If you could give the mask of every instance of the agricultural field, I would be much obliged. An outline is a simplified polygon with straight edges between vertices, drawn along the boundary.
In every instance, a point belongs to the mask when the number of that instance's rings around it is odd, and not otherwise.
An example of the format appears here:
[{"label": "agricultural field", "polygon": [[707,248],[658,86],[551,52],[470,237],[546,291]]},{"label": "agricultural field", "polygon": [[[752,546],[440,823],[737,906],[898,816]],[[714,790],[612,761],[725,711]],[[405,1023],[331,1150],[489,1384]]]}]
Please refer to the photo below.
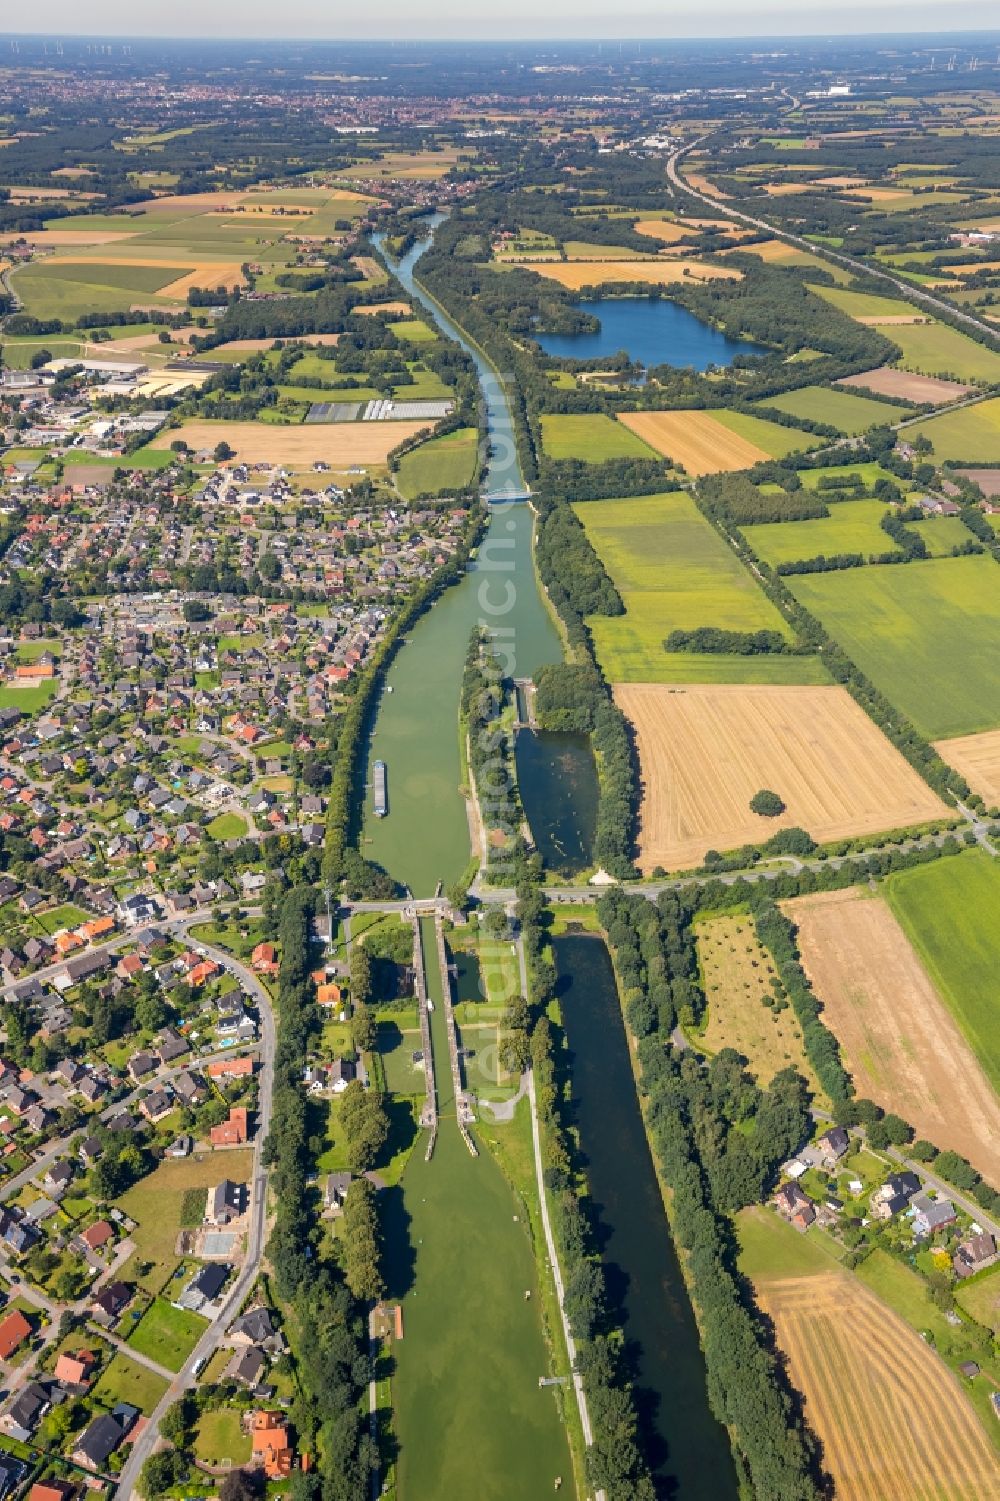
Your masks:
[{"label": "agricultural field", "polygon": [[893,875],[886,884],[887,901],[996,1091],[1000,1091],[1000,1032],[996,977],[1000,963],[1000,933],[996,920],[1000,895],[1000,867],[984,852],[974,851],[952,860]]},{"label": "agricultural field", "polygon": [[927,417],[906,430],[907,439],[922,434],[932,443],[935,460],[939,462],[951,460],[973,464],[1000,462],[1000,398],[994,398],[935,417]]},{"label": "agricultural field", "polygon": [[582,414],[578,415],[546,414],[541,417],[543,445],[546,455],[555,460],[577,459],[587,462],[599,462],[610,459],[634,457],[652,459],[658,455],[640,438],[612,418],[602,414]]},{"label": "agricultural field", "polygon": [[661,411],[621,413],[618,420],[654,449],[693,476],[746,469],[770,458],[782,458],[792,452],[816,446],[820,440],[809,434],[739,413],[720,409],[707,411]]},{"label": "agricultural field", "polygon": [[996,564],[986,555],[934,560],[889,568],[867,568],[789,578],[790,590],[820,621],[882,693],[929,739],[953,738],[1000,725],[1000,598],[997,591]]},{"label": "agricultural field", "polygon": [[990,807],[1000,806],[1000,729],[935,742],[935,748],[945,761],[965,777],[973,791],[979,794]]},{"label": "agricultural field", "polygon": [[[690,629],[710,624],[738,630],[770,629],[789,634],[782,617],[686,494],[674,492],[658,496],[584,503],[574,508],[623,599],[627,613],[619,618],[591,617],[590,624],[600,664],[610,682],[670,682],[674,670],[685,671],[685,654],[667,654],[662,642],[673,629]],[[753,659],[744,659],[744,671],[753,670]]]},{"label": "agricultural field", "polygon": [[771,566],[825,555],[829,557],[844,553],[860,553],[866,556],[897,550],[892,539],[881,527],[880,521],[888,512],[884,503],[873,499],[831,503],[829,516],[788,522],[751,524],[743,528],[744,535],[758,557]]},{"label": "agricultural field", "polygon": [[432,439],[407,452],[400,461],[396,479],[401,494],[408,500],[425,493],[433,494],[439,491],[461,489],[471,484],[475,478],[478,454],[478,432],[473,428],[461,428]]},{"label": "agricultural field", "polygon": [[[655,868],[682,869],[700,863],[708,849],[723,851],[768,839],[779,827],[803,827],[819,842],[917,824],[947,816],[948,810],[842,687],[780,687],[737,685],[675,687],[634,683],[615,685],[615,700],[634,726],[643,787],[639,821],[639,865],[645,873]],[[749,802],[762,787],[775,791],[787,809],[775,819],[751,813]]]},{"label": "agricultural field", "polygon": [[936,323],[923,323],[891,330],[890,337],[902,350],[902,356],[898,363],[901,368],[920,374],[972,383],[995,383],[1000,381],[1000,355],[944,324]]},{"label": "agricultural field", "polygon": [[667,285],[686,280],[691,281],[732,280],[739,279],[741,273],[734,268],[690,259],[652,259],[646,260],[616,261],[540,261],[519,263],[518,269],[531,271],[548,278],[571,290],[614,283],[637,283]]},{"label": "agricultural field", "polygon": [[810,386],[767,400],[765,406],[775,408],[795,418],[803,418],[835,427],[843,434],[854,436],[864,433],[875,426],[891,424],[904,418],[908,413],[908,409],[821,386]]},{"label": "agricultural field", "polygon": [[958,1379],[916,1331],[858,1279],[829,1264],[798,1275],[753,1277],[758,1304],[774,1325],[778,1345],[787,1358],[790,1380],[804,1397],[805,1417],[823,1444],[823,1466],[832,1474],[839,1501],[922,1501],[929,1496],[949,1501],[983,1501],[1000,1487],[1000,1462]]},{"label": "agricultural field", "polygon": [[917,404],[944,405],[960,399],[975,388],[969,385],[916,374],[890,366],[884,366],[867,372],[843,378],[836,382],[836,386],[869,390],[885,396]]},{"label": "agricultural field", "polygon": [[[888,904],[880,897],[856,888],[798,898],[784,905],[786,913],[797,925],[802,962],[823,1007],[824,1020],[837,1037],[857,1092],[907,1119],[918,1135],[966,1157],[991,1183],[1000,1180],[1000,1099]],[[949,881],[958,862],[948,861]]]},{"label": "agricultural field", "polygon": [[969,531],[959,517],[939,516],[932,516],[923,520],[908,524],[916,534],[922,539],[932,558],[951,556],[955,548],[960,548],[966,545],[969,539]]},{"label": "agricultural field", "polygon": [[767,1085],[777,1072],[791,1065],[808,1080],[815,1096],[821,1093],[805,1054],[800,1026],[790,1005],[779,1011],[773,1009],[775,970],[773,961],[758,941],[750,916],[726,916],[700,922],[696,929],[697,952],[708,1009],[706,1025],[697,1033],[696,1045],[713,1054],[731,1047],[748,1059],[750,1070],[762,1085]]},{"label": "agricultural field", "polygon": [[849,288],[831,287],[817,284],[809,286],[811,291],[847,315],[867,324],[910,322],[916,320],[925,321],[928,315],[904,300],[856,291]]},{"label": "agricultural field", "polygon": [[234,422],[194,419],[183,422],[180,428],[165,429],[149,444],[152,451],[169,449],[170,443],[180,438],[195,452],[213,450],[221,440],[227,442],[242,462],[281,465],[294,469],[307,468],[317,461],[327,462],[333,469],[343,470],[355,465],[374,466],[384,464],[390,451],[406,440],[427,429],[429,424],[421,420],[311,424],[303,426],[285,426],[254,421]]}]

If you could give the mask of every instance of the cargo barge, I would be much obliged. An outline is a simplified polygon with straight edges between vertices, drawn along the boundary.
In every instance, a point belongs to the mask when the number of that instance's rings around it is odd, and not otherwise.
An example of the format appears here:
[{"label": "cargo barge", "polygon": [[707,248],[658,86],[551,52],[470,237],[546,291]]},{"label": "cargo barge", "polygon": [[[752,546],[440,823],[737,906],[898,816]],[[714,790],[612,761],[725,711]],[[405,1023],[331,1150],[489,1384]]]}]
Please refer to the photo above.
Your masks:
[{"label": "cargo barge", "polygon": [[374,811],[376,817],[385,817],[388,811],[387,792],[387,772],[385,763],[380,760],[374,761],[373,773]]}]

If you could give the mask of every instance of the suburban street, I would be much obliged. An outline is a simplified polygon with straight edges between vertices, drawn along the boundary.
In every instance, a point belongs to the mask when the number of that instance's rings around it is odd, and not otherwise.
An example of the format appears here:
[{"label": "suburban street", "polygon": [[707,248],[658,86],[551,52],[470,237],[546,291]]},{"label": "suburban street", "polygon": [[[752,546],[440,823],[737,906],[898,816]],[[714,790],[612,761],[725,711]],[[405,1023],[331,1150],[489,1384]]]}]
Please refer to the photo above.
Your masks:
[{"label": "suburban street", "polygon": [[265,1247],[267,1219],[267,1176],[263,1161],[263,1150],[270,1127],[274,1074],[275,1028],[271,1000],[266,988],[249,968],[218,947],[203,942],[200,947],[235,975],[257,1004],[261,1025],[259,1089],[246,1253],[239,1274],[225,1297],[219,1314],[195,1347],[182,1371],[176,1375],[133,1445],[118,1482],[116,1494],[122,1501],[132,1495],[143,1464],[155,1447],[163,1414],[194,1381],[194,1367],[201,1361],[207,1362],[221,1344],[229,1323],[250,1290],[257,1276]]}]

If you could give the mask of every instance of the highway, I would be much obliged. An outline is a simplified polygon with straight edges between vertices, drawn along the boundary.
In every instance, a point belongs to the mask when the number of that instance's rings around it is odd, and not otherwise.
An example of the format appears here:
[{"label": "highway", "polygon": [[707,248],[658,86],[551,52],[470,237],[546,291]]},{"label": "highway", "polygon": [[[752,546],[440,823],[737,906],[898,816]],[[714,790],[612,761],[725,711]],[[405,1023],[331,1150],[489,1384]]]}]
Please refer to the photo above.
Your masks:
[{"label": "highway", "polygon": [[694,198],[713,212],[741,222],[848,269],[856,274],[885,282],[906,299],[945,315],[953,322],[962,324],[987,336],[1000,349],[1000,329],[907,281],[863,260],[856,259],[730,206],[723,201],[692,188],[680,174],[678,164],[683,157],[708,139],[702,135],[680,147],[669,158],[666,165],[667,175],[675,189]]}]

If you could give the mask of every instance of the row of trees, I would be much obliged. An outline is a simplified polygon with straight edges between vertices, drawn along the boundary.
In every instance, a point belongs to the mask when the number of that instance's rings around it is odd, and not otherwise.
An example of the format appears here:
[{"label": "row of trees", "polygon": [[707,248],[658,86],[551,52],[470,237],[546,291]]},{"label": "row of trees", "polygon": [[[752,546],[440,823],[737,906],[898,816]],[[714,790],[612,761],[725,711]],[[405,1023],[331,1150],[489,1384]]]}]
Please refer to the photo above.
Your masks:
[{"label": "row of trees", "polygon": [[489,842],[482,855],[487,861],[496,855],[505,856],[510,841],[519,839],[523,817],[515,774],[513,736],[502,718],[506,702],[502,662],[492,648],[488,632],[478,628],[472,632],[464,667],[461,691],[461,716],[467,730],[469,763],[485,828],[500,830],[506,838],[502,851]]},{"label": "row of trees", "polygon": [[[334,1260],[317,1255],[317,1217],[308,1184],[313,1168],[306,1102],[300,1081],[309,1048],[319,1029],[310,951],[315,892],[302,887],[289,890],[282,904],[279,932],[282,957],[278,980],[279,998],[271,1127],[265,1147],[275,1208],[275,1222],[267,1248],[278,1295],[292,1310],[296,1325],[308,1335],[296,1341],[299,1383],[291,1414],[303,1449],[323,1448],[323,1476],[303,1477],[298,1491],[302,1501],[366,1501],[377,1456],[361,1413],[360,1398],[370,1376],[364,1307]],[[359,1286],[366,1284],[361,1251],[350,1269]]]}]

